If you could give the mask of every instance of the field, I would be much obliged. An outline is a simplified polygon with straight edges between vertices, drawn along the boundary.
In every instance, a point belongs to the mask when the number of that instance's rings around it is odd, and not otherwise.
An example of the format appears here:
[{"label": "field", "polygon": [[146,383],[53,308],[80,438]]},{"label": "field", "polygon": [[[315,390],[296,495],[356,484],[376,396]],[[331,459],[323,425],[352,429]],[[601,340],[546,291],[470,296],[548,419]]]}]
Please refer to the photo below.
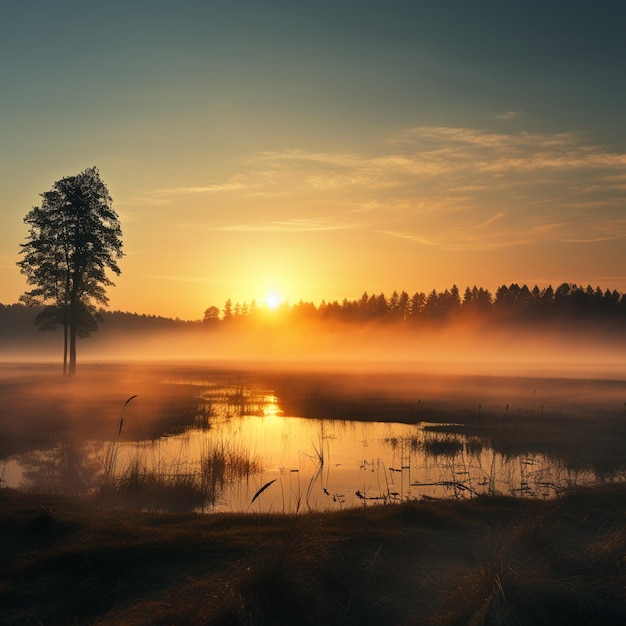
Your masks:
[{"label": "field", "polygon": [[[94,493],[71,496],[42,489],[25,492],[6,487],[0,489],[0,624],[617,624],[626,620],[626,517],[624,380],[491,377],[301,373],[212,371],[223,387],[244,379],[246,388],[272,389],[283,411],[306,419],[379,420],[401,423],[430,420],[434,432],[457,433],[484,441],[502,454],[546,454],[565,467],[593,471],[600,480],[594,488],[572,487],[558,497],[544,500],[497,495],[435,500],[421,499],[381,506],[373,504],[324,513],[302,510],[297,514],[164,512],[132,511],[107,504]],[[42,449],[62,438],[106,438],[120,428],[124,401],[136,393],[140,416],[127,412],[125,426],[136,440],[180,431],[198,418],[192,390],[197,388],[197,368],[151,370],[92,366],[74,381],[59,383],[59,377],[44,367],[5,368],[0,379],[3,401],[1,458]],[[234,413],[251,410],[238,385],[227,404]],[[155,386],[154,380],[175,380],[177,385]]]},{"label": "field", "polygon": [[624,574],[626,547],[626,487],[622,484],[574,492],[556,500],[536,501],[497,497],[457,501],[419,502],[298,516],[250,514],[151,514],[102,509],[76,500],[21,494],[9,489],[0,490],[0,555],[3,565],[0,583],[0,623],[7,624],[563,624],[618,624],[626,618],[626,580]]}]

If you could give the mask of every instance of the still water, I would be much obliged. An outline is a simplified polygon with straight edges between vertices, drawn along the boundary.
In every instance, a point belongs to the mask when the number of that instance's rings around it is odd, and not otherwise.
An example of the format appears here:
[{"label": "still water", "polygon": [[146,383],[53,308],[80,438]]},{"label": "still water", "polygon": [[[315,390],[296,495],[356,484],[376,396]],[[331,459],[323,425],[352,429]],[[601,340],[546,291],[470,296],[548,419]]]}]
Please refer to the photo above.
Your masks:
[{"label": "still water", "polygon": [[496,451],[483,440],[463,434],[441,422],[416,420],[412,423],[352,419],[308,418],[288,413],[276,391],[236,377],[169,377],[160,380],[161,387],[193,401],[187,419],[147,436],[138,436],[138,424],[147,417],[136,413],[140,401],[131,396],[122,407],[111,438],[59,441],[50,447],[13,455],[0,462],[2,484],[26,490],[94,494],[114,506],[167,510],[304,512],[312,510],[337,510],[342,508],[427,498],[471,498],[483,493],[542,498],[555,496],[574,485],[592,484],[600,480],[593,470],[576,468],[540,453],[516,453]]}]

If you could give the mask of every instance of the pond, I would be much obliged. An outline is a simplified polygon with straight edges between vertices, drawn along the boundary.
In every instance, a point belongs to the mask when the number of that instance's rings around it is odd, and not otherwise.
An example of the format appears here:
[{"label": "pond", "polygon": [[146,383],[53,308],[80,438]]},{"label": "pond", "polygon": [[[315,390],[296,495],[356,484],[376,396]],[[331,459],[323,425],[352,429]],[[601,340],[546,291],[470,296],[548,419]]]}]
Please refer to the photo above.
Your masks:
[{"label": "pond", "polygon": [[[471,498],[483,494],[500,494],[548,499],[572,487],[624,478],[624,459],[617,455],[607,467],[607,445],[624,442],[624,409],[619,398],[626,397],[624,381],[558,381],[454,377],[430,378],[424,375],[355,375],[257,373],[171,367],[130,372],[122,368],[104,366],[90,370],[81,381],[66,383],[46,372],[20,371],[3,377],[4,434],[22,442],[0,460],[0,476],[4,486],[34,491],[66,493],[94,497],[109,505],[155,510],[299,512],[330,510],[427,498]],[[591,443],[587,433],[591,419],[596,421],[594,432],[603,429],[609,441],[598,441],[597,455],[584,456]],[[581,449],[574,455],[572,441],[580,441]],[[583,411],[580,394],[588,399]]]}]

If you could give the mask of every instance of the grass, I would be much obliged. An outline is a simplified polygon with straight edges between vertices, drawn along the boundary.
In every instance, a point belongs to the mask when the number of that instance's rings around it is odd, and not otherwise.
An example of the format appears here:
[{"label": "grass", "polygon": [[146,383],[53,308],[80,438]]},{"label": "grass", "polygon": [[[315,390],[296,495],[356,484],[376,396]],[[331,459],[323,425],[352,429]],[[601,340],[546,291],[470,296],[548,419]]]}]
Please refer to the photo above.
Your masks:
[{"label": "grass", "polygon": [[[207,511],[214,505],[228,482],[245,479],[262,469],[260,461],[251,457],[245,450],[238,450],[225,442],[203,448],[198,466],[188,467],[179,460],[174,461],[169,467],[154,466],[145,462],[140,446],[120,474],[117,467],[124,420],[124,410],[138,395],[133,395],[126,400],[122,407],[113,439],[107,444],[104,455],[103,472],[96,498],[102,503],[143,511],[149,510],[177,512],[199,510]],[[208,428],[207,413],[201,413],[201,427]]]},{"label": "grass", "polygon": [[320,514],[280,515],[258,514],[162,514],[109,510],[84,500],[23,494],[6,488],[0,490],[0,624],[312,624],[433,624],[617,624],[626,620],[626,536],[626,485],[616,484],[590,490],[577,490],[552,501],[533,501],[499,497],[481,497],[465,501],[417,502]]},{"label": "grass", "polygon": [[[424,624],[438,626],[462,624],[613,624],[626,622],[626,483],[572,491],[550,501],[480,496],[465,500],[425,501],[344,510],[331,513],[269,514],[198,514],[188,510],[206,508],[207,493],[216,493],[235,474],[256,472],[255,460],[225,445],[204,450],[200,466],[147,469],[139,454],[124,471],[119,469],[117,440],[105,465],[105,489],[96,497],[81,499],[0,489],[0,624],[246,624]],[[553,453],[565,463],[609,473],[625,466],[626,421],[620,400],[619,411],[563,410],[536,397],[532,387],[525,404],[509,398],[509,390],[502,391],[499,410],[482,397],[473,404],[482,410],[467,410],[465,401],[438,406],[420,388],[418,401],[399,395],[397,401],[362,395],[362,383],[356,380],[354,395],[346,400],[332,388],[310,393],[310,385],[297,388],[281,407],[300,406],[294,413],[317,417],[327,411],[343,420],[361,418],[432,422],[445,415],[448,426],[430,426],[426,446],[433,455],[456,458],[459,434],[467,437],[464,449],[470,457],[491,445],[502,454]],[[163,388],[154,400],[134,380],[115,394],[115,401],[96,408],[96,398],[80,393],[73,404],[53,388],[42,390],[55,401],[53,413],[36,410],[36,396],[5,384],[9,400],[21,411],[6,411],[0,439],[3,454],[40,448],[45,427],[79,435],[94,428],[104,435],[134,429],[128,441],[141,441],[153,432],[176,432],[197,420],[197,402],[189,400],[190,389]],[[71,447],[62,450],[64,465],[54,457],[41,468],[48,477],[58,465],[74,467]],[[120,409],[131,388],[141,391],[125,423]],[[235,389],[229,415],[248,400]],[[321,468],[325,463],[323,435],[314,450]],[[104,415],[88,422],[62,416]],[[156,420],[135,419],[134,415],[151,415],[157,406]],[[136,510],[112,509],[123,502]],[[10,419],[10,415],[30,415],[27,420]]]},{"label": "grass", "polygon": [[462,453],[464,449],[464,445],[462,441],[456,438],[436,437],[431,436],[423,442],[422,447],[427,455],[435,457],[439,456],[448,457],[454,457]]},{"label": "grass", "polygon": [[428,426],[429,432],[451,435],[462,435],[479,448],[483,445],[512,458],[517,455],[542,454],[562,462],[567,467],[581,469],[591,469],[600,477],[608,477],[615,472],[623,469],[626,463],[626,449],[623,444],[626,439],[626,416],[619,414],[603,415],[599,412],[578,416],[568,413],[546,412],[537,414],[531,413],[504,421],[499,415],[483,415],[482,420],[467,418],[456,424]]},{"label": "grass", "polygon": [[[262,469],[261,462],[246,451],[224,442],[204,448],[198,465],[190,466],[177,459],[167,466],[161,465],[155,467],[145,462],[141,449],[137,449],[130,461],[120,473],[116,473],[115,460],[107,465],[99,488],[94,496],[100,503],[112,506],[122,506],[127,509],[150,511],[173,511],[178,512],[199,510],[206,511],[211,510],[222,493],[226,484],[239,480],[245,480]],[[119,442],[115,441],[108,449],[105,459],[117,459],[117,447]]]}]

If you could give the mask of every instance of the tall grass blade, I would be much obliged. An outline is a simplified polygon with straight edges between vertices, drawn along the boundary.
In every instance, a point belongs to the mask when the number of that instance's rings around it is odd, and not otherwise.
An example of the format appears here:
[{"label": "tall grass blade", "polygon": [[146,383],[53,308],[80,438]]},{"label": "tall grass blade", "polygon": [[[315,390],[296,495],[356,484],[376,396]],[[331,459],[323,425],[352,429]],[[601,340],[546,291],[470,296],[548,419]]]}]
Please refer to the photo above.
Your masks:
[{"label": "tall grass blade", "polygon": [[138,394],[134,394],[126,400],[120,412],[119,426],[116,435],[111,443],[107,447],[104,464],[104,485],[111,485],[113,480],[118,451],[118,446],[121,436],[124,421],[123,414],[126,407],[134,398],[138,397]]},{"label": "tall grass blade", "polygon": [[133,395],[127,399],[123,407],[122,406],[122,411],[134,398],[138,397],[138,394],[134,394],[136,395]]},{"label": "tall grass blade", "polygon": [[273,479],[261,487],[255,494],[250,503],[251,506],[257,498],[270,486],[278,479]]},{"label": "tall grass blade", "polygon": [[128,398],[124,404],[121,410],[120,415],[119,429],[118,430],[117,436],[118,440],[121,435],[123,424],[123,413],[125,408],[134,398],[138,397],[138,393]]}]

